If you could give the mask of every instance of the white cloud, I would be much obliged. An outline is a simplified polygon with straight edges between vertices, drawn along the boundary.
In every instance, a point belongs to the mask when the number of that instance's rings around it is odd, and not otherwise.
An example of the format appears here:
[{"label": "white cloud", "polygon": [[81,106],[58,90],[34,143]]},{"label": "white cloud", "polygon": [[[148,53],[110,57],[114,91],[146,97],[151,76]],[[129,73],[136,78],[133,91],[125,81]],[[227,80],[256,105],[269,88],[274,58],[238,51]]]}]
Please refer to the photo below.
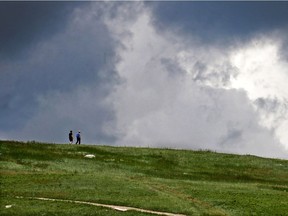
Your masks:
[{"label": "white cloud", "polygon": [[232,88],[241,89],[246,91],[250,100],[255,101],[254,105],[261,117],[260,124],[269,129],[275,131],[275,134],[282,144],[288,151],[288,138],[287,134],[288,126],[288,89],[287,85],[288,79],[288,62],[286,62],[280,57],[281,41],[274,37],[270,38],[266,37],[259,37],[240,48],[235,50],[230,56],[231,64],[236,67],[238,71],[238,75],[234,77],[231,82]]},{"label": "white cloud", "polygon": [[[123,81],[110,96],[110,100],[113,104],[115,110],[116,120],[110,131],[116,132],[118,137],[117,144],[122,145],[168,147],[177,148],[210,149],[219,151],[277,157],[285,157],[282,149],[273,133],[259,124],[260,118],[258,112],[252,106],[249,89],[236,86],[235,81],[243,76],[240,65],[235,63],[230,48],[208,47],[204,45],[200,46],[189,42],[182,41],[181,36],[166,32],[157,32],[151,23],[149,11],[144,8],[133,22],[128,24],[122,19],[121,25],[125,26],[126,34],[117,34],[119,22],[113,23],[113,21],[108,24],[112,33],[115,27],[114,36],[124,44],[117,52],[121,60],[116,66],[116,70]],[[237,51],[232,53],[237,56]],[[117,16],[122,17],[121,12]]]},{"label": "white cloud", "polygon": [[239,71],[239,75],[232,80],[232,86],[237,89],[241,88],[248,92],[249,98],[253,100],[262,97],[269,97],[271,98],[276,97],[280,99],[280,100],[284,100],[288,98],[288,89],[286,84],[288,80],[288,63],[281,60],[278,53],[280,48],[280,44],[276,40],[268,38],[256,38],[254,41],[250,42],[243,47],[235,50],[231,55],[231,64],[236,67]]}]

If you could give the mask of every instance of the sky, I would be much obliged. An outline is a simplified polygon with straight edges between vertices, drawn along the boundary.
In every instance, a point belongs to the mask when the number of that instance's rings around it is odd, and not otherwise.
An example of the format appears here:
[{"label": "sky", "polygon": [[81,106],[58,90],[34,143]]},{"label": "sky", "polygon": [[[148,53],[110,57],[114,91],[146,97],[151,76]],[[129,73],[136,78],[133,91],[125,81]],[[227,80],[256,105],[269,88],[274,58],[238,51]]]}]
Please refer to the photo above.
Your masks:
[{"label": "sky", "polygon": [[111,1],[75,2],[35,2],[0,2],[0,139],[60,143],[68,143],[68,134],[71,129],[76,134],[80,129],[82,136],[82,143],[107,145],[202,150],[239,154],[249,154],[265,157],[288,158],[288,16],[288,2],[283,1],[229,2],[160,1],[134,2]]}]

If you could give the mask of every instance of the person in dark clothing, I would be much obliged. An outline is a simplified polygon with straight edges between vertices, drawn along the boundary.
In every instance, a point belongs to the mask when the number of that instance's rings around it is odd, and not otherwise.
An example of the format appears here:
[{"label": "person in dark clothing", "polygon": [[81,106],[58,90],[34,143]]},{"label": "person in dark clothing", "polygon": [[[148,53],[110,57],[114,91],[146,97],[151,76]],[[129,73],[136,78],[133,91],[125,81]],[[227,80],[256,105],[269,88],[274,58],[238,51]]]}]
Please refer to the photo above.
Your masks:
[{"label": "person in dark clothing", "polygon": [[80,131],[79,131],[76,136],[77,142],[76,140],[76,144],[79,144],[80,146],[81,142],[81,138]]},{"label": "person in dark clothing", "polygon": [[71,129],[69,133],[69,139],[71,145],[73,142],[73,133]]}]

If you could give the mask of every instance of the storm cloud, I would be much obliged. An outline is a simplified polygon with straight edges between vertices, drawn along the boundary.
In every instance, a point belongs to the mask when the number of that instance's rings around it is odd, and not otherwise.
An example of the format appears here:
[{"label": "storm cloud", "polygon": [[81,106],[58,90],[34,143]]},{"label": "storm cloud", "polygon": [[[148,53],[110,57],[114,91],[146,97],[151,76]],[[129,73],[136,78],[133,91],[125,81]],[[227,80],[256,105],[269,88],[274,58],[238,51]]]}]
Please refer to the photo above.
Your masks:
[{"label": "storm cloud", "polygon": [[[1,3],[1,10],[6,7],[15,14],[15,18],[7,13],[0,16],[6,16],[6,21],[1,20],[1,29],[6,29],[0,38],[1,43],[8,38],[12,38],[1,48],[0,63],[1,70],[0,87],[0,135],[0,139],[35,140],[53,142],[67,142],[68,130],[82,130],[84,143],[193,149],[208,149],[223,152],[258,155],[262,156],[287,158],[288,138],[286,134],[288,121],[288,90],[286,86],[288,78],[286,53],[284,47],[286,43],[287,23],[285,9],[288,5],[284,2],[245,2],[241,3],[223,2],[92,2],[76,3],[68,2],[44,4],[40,3],[8,3]],[[23,8],[20,13],[14,8]],[[14,19],[13,29],[9,27]],[[31,14],[25,15],[29,11],[35,11]],[[41,28],[45,24],[49,28]],[[31,26],[26,26],[32,21]]]},{"label": "storm cloud", "polygon": [[1,59],[6,58],[4,59],[18,58],[22,55],[24,55],[27,50],[36,43],[50,37],[52,35],[62,30],[69,21],[72,9],[82,4],[75,2],[69,4],[62,2],[12,2],[0,2],[0,27],[1,31],[0,38],[1,43],[0,54]]},{"label": "storm cloud", "polygon": [[283,1],[274,2],[246,1],[211,2],[207,1],[201,2],[190,2],[184,1],[182,2],[154,2],[149,4],[153,4],[153,21],[157,26],[157,28],[162,30],[168,28],[186,35],[195,37],[203,43],[222,43],[226,44],[235,42],[236,39],[246,41],[255,36],[255,34],[271,32],[271,31],[286,28],[287,31],[287,22],[288,16],[286,12],[288,5],[288,3]]},{"label": "storm cloud", "polygon": [[[98,125],[103,121],[110,111],[101,107],[101,102],[110,90],[106,83],[113,83],[116,76],[113,66],[115,61],[114,54],[114,42],[111,38],[107,29],[97,14],[85,15],[85,10],[83,6],[75,8],[66,18],[70,17],[68,21],[63,21],[59,18],[62,23],[62,29],[54,29],[45,34],[45,37],[39,38],[29,38],[30,45],[25,44],[28,41],[21,41],[30,48],[25,48],[25,53],[15,59],[2,58],[1,63],[1,92],[0,96],[1,102],[1,130],[10,133],[13,138],[26,139],[34,139],[57,141],[62,133],[63,123],[66,131],[70,126],[64,122],[86,121],[88,123],[90,119],[83,118],[87,113],[78,106],[89,108],[89,104],[93,104],[98,101],[94,111],[100,114],[95,121]],[[49,16],[54,16],[55,11],[52,8],[56,9],[70,6],[61,5],[57,2],[51,3],[44,15],[50,11]],[[87,97],[82,89],[92,89],[96,92],[83,103],[82,97]],[[40,8],[40,13],[47,5],[39,3],[32,3],[33,11]],[[24,11],[30,11],[30,3],[21,3],[20,6],[24,7]],[[69,96],[71,101],[70,108],[66,108],[67,104],[63,104],[64,96],[67,103]],[[34,31],[37,36],[43,33],[41,29],[36,28]],[[53,109],[61,109],[69,118],[65,118],[62,112],[58,113]],[[15,44],[6,45],[13,50]],[[19,52],[23,52],[24,47],[19,47]],[[18,34],[23,34],[23,30],[20,28]],[[55,21],[56,25],[60,25],[57,18]],[[37,19],[38,10],[36,14],[33,19]],[[96,130],[95,135],[100,135]],[[59,119],[63,119],[59,124]],[[59,95],[63,95],[61,99]],[[70,127],[73,128],[73,123]],[[82,93],[85,95],[78,95]]]}]

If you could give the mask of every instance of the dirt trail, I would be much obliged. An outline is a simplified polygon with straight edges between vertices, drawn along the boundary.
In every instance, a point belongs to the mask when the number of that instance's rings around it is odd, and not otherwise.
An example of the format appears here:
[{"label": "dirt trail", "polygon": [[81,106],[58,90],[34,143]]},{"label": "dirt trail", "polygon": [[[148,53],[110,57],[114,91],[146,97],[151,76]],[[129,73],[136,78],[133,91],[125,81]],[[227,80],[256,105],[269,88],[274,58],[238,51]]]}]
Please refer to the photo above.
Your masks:
[{"label": "dirt trail", "polygon": [[123,206],[111,205],[98,203],[82,201],[72,200],[56,199],[40,197],[19,197],[19,196],[16,198],[28,199],[32,199],[48,201],[65,202],[80,204],[92,205],[95,206],[108,208],[113,209],[119,211],[136,211],[140,212],[153,214],[157,215],[174,216],[186,216],[182,214],[176,214],[172,213],[155,211],[138,208]]}]

